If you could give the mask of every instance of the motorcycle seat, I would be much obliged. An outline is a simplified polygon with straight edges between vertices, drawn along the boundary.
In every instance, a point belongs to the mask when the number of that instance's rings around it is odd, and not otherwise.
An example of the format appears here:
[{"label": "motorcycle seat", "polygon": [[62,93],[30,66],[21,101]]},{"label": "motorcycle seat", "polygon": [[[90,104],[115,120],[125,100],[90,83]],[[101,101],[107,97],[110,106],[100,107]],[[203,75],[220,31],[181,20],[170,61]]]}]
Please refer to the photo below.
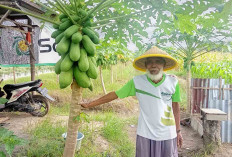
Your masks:
[{"label": "motorcycle seat", "polygon": [[37,80],[28,82],[17,84],[8,84],[3,87],[3,89],[7,92],[20,88],[28,86],[34,86],[40,82],[42,81],[39,79]]}]

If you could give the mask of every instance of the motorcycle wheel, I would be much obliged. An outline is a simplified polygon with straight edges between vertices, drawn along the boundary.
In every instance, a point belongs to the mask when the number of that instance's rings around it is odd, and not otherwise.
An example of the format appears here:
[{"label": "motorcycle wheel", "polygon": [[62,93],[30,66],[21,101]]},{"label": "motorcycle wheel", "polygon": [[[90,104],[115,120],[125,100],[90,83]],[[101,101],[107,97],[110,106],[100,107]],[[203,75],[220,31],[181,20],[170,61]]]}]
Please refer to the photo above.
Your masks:
[{"label": "motorcycle wheel", "polygon": [[37,108],[38,106],[38,108],[31,112],[30,113],[31,115],[39,117],[43,117],[44,116],[48,113],[49,109],[49,103],[47,99],[40,95],[34,95],[32,96],[34,103],[34,104]]}]

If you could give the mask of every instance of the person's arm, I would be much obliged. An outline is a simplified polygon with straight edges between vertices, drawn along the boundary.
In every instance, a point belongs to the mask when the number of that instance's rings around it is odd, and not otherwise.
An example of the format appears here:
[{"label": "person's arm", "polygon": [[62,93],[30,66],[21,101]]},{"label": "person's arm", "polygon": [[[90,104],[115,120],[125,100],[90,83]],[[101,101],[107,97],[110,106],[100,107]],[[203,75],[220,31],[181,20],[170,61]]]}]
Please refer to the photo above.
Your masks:
[{"label": "person's arm", "polygon": [[176,124],[176,131],[180,130],[180,110],[179,103],[177,102],[172,102],[172,104],[173,112]]},{"label": "person's arm", "polygon": [[177,146],[181,148],[183,143],[183,140],[182,135],[180,129],[180,110],[179,103],[177,102],[172,102],[173,113],[174,115],[176,125],[177,139]]},{"label": "person's arm", "polygon": [[89,103],[85,103],[81,104],[82,107],[87,108],[93,107],[96,106],[109,102],[118,98],[118,97],[115,92],[111,92],[101,97],[100,98]]}]

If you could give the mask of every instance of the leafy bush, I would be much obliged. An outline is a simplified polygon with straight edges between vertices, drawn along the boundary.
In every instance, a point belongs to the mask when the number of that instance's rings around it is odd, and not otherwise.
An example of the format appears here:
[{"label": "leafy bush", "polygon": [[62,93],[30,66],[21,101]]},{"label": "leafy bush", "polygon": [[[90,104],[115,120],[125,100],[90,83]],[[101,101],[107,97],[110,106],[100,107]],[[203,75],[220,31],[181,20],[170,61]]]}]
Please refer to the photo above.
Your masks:
[{"label": "leafy bush", "polygon": [[[5,149],[5,150],[10,157],[12,156],[13,151],[15,147],[15,146],[24,144],[25,142],[24,140],[20,138],[13,134],[13,132],[8,130],[4,128],[0,128],[0,146],[4,145]],[[2,151],[1,150],[0,155],[2,157],[6,156],[6,154]]]}]

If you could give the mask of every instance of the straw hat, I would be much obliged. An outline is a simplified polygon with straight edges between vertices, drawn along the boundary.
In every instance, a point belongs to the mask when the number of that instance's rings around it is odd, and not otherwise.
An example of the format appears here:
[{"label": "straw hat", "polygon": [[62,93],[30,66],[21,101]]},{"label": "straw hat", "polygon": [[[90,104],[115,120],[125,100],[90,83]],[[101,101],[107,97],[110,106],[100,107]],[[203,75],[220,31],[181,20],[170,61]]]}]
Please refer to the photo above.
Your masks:
[{"label": "straw hat", "polygon": [[155,47],[153,47],[140,56],[135,59],[133,63],[134,68],[141,71],[145,72],[146,71],[145,62],[147,58],[152,57],[162,57],[164,60],[165,58],[166,64],[164,68],[164,72],[165,71],[175,68],[177,65],[177,60],[175,59],[167,53],[166,52],[162,50],[157,47],[153,46]]}]

